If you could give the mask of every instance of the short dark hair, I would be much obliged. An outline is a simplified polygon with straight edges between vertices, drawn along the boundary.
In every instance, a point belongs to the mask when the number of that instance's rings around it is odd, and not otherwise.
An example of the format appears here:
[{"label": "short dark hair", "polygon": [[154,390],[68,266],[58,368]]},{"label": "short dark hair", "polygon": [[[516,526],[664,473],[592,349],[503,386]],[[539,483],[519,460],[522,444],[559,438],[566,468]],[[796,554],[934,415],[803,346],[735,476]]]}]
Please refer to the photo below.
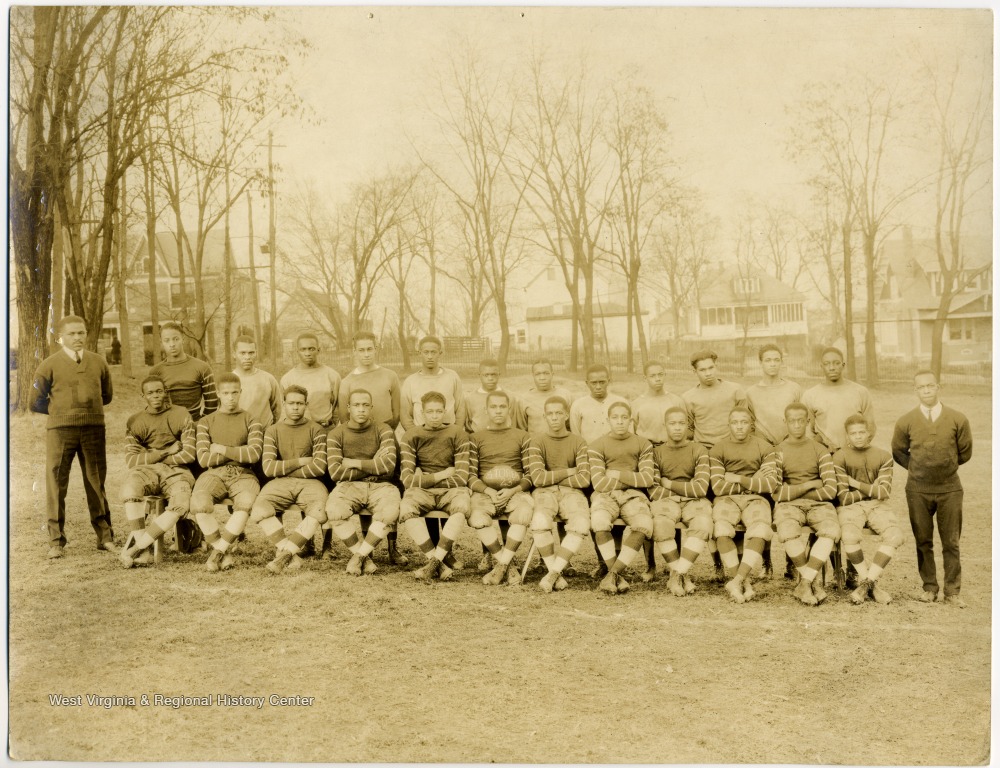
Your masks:
[{"label": "short dark hair", "polygon": [[306,338],[311,339],[316,342],[317,348],[319,348],[319,338],[318,334],[312,331],[304,331],[299,334],[296,338],[295,343],[297,349],[299,342]]},{"label": "short dark hair", "polygon": [[478,368],[481,372],[485,368],[490,368],[494,367],[499,368],[499,362],[494,358],[484,358],[479,363]]},{"label": "short dark hair", "polygon": [[239,384],[242,389],[242,383],[240,378],[236,374],[227,371],[216,377],[216,383],[217,387],[229,383],[229,384],[234,383]]},{"label": "short dark hair", "polygon": [[83,324],[86,328],[85,320],[81,317],[77,315],[65,315],[57,322],[56,327],[57,332],[61,333],[66,325],[73,323]]},{"label": "short dark hair", "polygon": [[820,354],[820,358],[824,357],[828,354],[832,353],[835,354],[840,358],[841,362],[844,362],[845,358],[844,353],[838,348],[833,346],[829,346],[822,349]]},{"label": "short dark hair", "polygon": [[417,346],[418,351],[425,343],[433,343],[437,346],[439,350],[443,350],[443,345],[441,340],[439,337],[432,335],[426,335],[420,339]]},{"label": "short dark hair", "polygon": [[306,388],[297,384],[292,384],[284,389],[282,400],[286,399],[289,394],[294,393],[303,395],[308,402],[308,392]]},{"label": "short dark hair", "polygon": [[714,362],[718,360],[718,356],[713,350],[707,349],[702,349],[692,354],[690,358],[691,367],[696,369],[699,362],[703,360],[710,359]]},{"label": "short dark hair", "polygon": [[632,410],[631,406],[628,402],[623,400],[619,400],[612,403],[608,408],[608,416],[610,416],[612,411],[616,408],[621,407],[625,408],[628,412],[628,416],[632,416]]},{"label": "short dark hair", "polygon": [[934,377],[935,383],[939,383],[938,376],[930,369],[925,368],[923,369],[917,370],[914,374],[913,378],[914,382],[916,378],[922,375],[930,375]]},{"label": "short dark hair", "polygon": [[754,414],[750,408],[746,406],[738,405],[730,409],[729,415],[730,419],[734,413],[743,413],[749,416],[752,425],[755,421]]},{"label": "short dark hair", "polygon": [[354,394],[359,394],[367,395],[371,404],[375,401],[370,391],[364,388],[359,387],[351,390],[348,396],[348,405],[350,405],[352,399]]},{"label": "short dark hair", "polygon": [[444,406],[448,405],[445,397],[442,393],[435,391],[430,391],[422,395],[420,399],[421,405],[424,406],[431,402],[438,402]]},{"label": "short dark hair", "polygon": [[643,367],[643,374],[648,376],[649,367],[655,366],[659,366],[665,370],[666,366],[662,361],[658,360],[648,360]]},{"label": "short dark hair", "polygon": [[687,410],[683,407],[674,405],[668,408],[664,413],[663,421],[666,422],[668,417],[672,413],[679,413],[683,414],[687,419],[688,417]]},{"label": "short dark hair", "polygon": [[845,433],[849,428],[851,426],[857,424],[861,424],[870,430],[870,426],[867,419],[862,414],[855,413],[848,416],[844,424]]},{"label": "short dark hair", "polygon": [[159,334],[162,335],[165,331],[170,330],[174,330],[183,335],[183,331],[179,323],[172,321],[168,321],[161,324],[159,328]]},{"label": "short dark hair", "polygon": [[557,404],[563,407],[566,412],[568,413],[570,407],[565,398],[557,395],[548,397],[544,402],[543,411],[549,404]]},{"label": "short dark hair", "polygon": [[799,401],[795,401],[785,406],[784,415],[787,420],[789,412],[796,411],[804,412],[808,418],[809,412],[809,407]]},{"label": "short dark hair", "polygon": [[252,336],[246,334],[242,334],[237,336],[233,342],[233,349],[235,350],[238,344],[244,343],[245,344],[251,344],[256,346],[257,342]]},{"label": "short dark hair", "polygon": [[166,389],[166,384],[164,380],[161,375],[155,374],[150,374],[143,379],[140,384],[140,392],[144,393],[144,388],[147,383],[158,382]]},{"label": "short dark hair", "polygon": [[368,340],[372,341],[374,345],[378,346],[378,340],[375,334],[371,331],[366,330],[362,330],[355,333],[352,340],[352,346],[356,347],[358,342],[364,340]]},{"label": "short dark hair", "polygon": [[777,344],[771,343],[762,345],[758,352],[758,359],[762,361],[764,354],[768,352],[777,352],[783,360],[783,352]]},{"label": "short dark hair", "polygon": [[553,368],[552,362],[547,358],[539,358],[534,360],[531,364],[531,370],[532,374],[535,366],[542,365],[548,366],[551,371]]},{"label": "short dark hair", "polygon": [[598,373],[602,372],[610,377],[610,371],[607,365],[601,364],[594,364],[587,368],[585,375],[585,379],[589,377],[592,373]]},{"label": "short dark hair", "polygon": [[491,399],[498,398],[496,399],[503,398],[508,405],[510,404],[510,396],[505,391],[497,389],[487,394],[486,401],[487,407],[489,404]]}]

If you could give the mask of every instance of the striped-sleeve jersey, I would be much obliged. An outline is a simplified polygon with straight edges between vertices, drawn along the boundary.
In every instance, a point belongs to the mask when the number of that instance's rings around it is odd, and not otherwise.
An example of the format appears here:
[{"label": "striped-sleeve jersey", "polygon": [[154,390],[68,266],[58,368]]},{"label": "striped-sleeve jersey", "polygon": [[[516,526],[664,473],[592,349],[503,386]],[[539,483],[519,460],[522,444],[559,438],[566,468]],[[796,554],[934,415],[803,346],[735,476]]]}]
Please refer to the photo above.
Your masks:
[{"label": "striped-sleeve jersey", "polygon": [[655,474],[654,484],[649,493],[651,500],[671,498],[692,499],[707,497],[710,479],[710,464],[708,451],[701,444],[691,441],[686,441],[679,445],[665,443],[654,447]]},{"label": "striped-sleeve jersey", "polygon": [[[631,433],[621,437],[608,433],[589,444],[589,451],[588,455],[591,468],[591,479],[593,487],[596,491],[605,492],[620,490],[649,488],[653,484],[655,471],[652,443]],[[618,479],[609,478],[606,473],[610,470],[617,470],[620,474]]]},{"label": "striped-sleeve jersey", "polygon": [[[458,488],[468,486],[469,458],[468,435],[462,428],[454,424],[435,429],[419,426],[413,427],[405,433],[400,443],[400,480],[405,488]],[[436,484],[430,480],[430,475],[446,470],[450,466],[457,471],[450,477]],[[418,468],[422,471],[418,476],[415,472]]]},{"label": "striped-sleeve jersey", "polygon": [[186,408],[195,421],[216,411],[219,406],[214,377],[211,367],[205,362],[185,354],[180,359],[173,361],[162,361],[150,369],[149,374],[163,378],[171,404]]},{"label": "striped-sleeve jersey", "polygon": [[[328,470],[331,478],[336,481],[353,481],[386,482],[391,481],[395,468],[397,457],[396,441],[392,429],[385,423],[371,422],[361,429],[349,421],[331,430],[327,438],[327,454]],[[362,468],[349,468],[342,465],[345,459],[362,461]]]},{"label": "striped-sleeve jersey", "polygon": [[[568,433],[560,436],[555,436],[545,433],[532,435],[528,447],[528,467],[532,483],[536,487],[544,487],[556,485],[580,489],[589,487],[591,482],[588,446],[579,435]],[[578,468],[577,472],[567,477],[557,480],[556,476],[559,470],[564,470],[569,468]]]},{"label": "striped-sleeve jersey", "polygon": [[[272,477],[318,478],[323,476],[327,466],[326,445],[326,434],[324,429],[310,419],[304,419],[296,423],[291,423],[285,418],[265,429],[262,458],[262,468],[265,476]],[[308,457],[313,459],[303,467],[297,459]]]},{"label": "striped-sleeve jersey", "polygon": [[[233,413],[225,413],[217,411],[199,421],[197,425],[197,455],[199,464],[206,468],[237,464],[247,467],[260,461],[263,447],[263,430],[258,422],[254,421],[252,416],[244,411],[238,410]],[[210,452],[211,443],[218,443],[228,447],[225,455]]]},{"label": "striped-sleeve jersey", "polygon": [[481,478],[496,467],[509,467],[522,475],[520,486],[525,491],[531,488],[530,479],[527,475],[529,459],[529,437],[527,432],[517,428],[508,427],[497,430],[486,429],[478,431],[470,436],[468,443],[469,449],[469,488],[474,491],[484,493],[488,486]]},{"label": "striped-sleeve jersey", "polygon": [[[837,489],[835,469],[829,451],[817,441],[810,438],[798,441],[786,437],[775,449],[775,470],[779,482],[778,491],[774,497],[775,501],[789,501],[796,497],[818,501],[829,501],[835,498]],[[817,479],[822,480],[823,484],[820,489],[811,489],[805,493],[795,497],[790,494],[790,487]]]},{"label": "striped-sleeve jersey", "polygon": [[[888,451],[870,446],[862,450],[848,446],[837,451],[833,456],[833,462],[837,477],[838,498],[841,505],[847,505],[870,499],[882,501],[887,500],[891,493],[893,474],[893,457]],[[850,487],[848,481],[849,477],[871,486],[871,494],[865,494],[859,489]]]},{"label": "striped-sleeve jersey", "polygon": [[[183,466],[196,461],[196,440],[194,424],[187,410],[179,406],[171,405],[156,414],[146,410],[141,411],[129,417],[126,427],[126,467],[133,468],[144,464],[161,463],[168,465]],[[182,448],[178,453],[163,455],[164,450],[179,442]]]},{"label": "striped-sleeve jersey", "polygon": [[[739,443],[731,437],[723,438],[709,449],[711,486],[715,496],[738,495],[772,493],[778,486],[778,478],[776,473],[774,449],[768,442],[752,434]],[[750,478],[750,488],[745,488],[739,483],[727,481],[724,475],[729,472]]]}]

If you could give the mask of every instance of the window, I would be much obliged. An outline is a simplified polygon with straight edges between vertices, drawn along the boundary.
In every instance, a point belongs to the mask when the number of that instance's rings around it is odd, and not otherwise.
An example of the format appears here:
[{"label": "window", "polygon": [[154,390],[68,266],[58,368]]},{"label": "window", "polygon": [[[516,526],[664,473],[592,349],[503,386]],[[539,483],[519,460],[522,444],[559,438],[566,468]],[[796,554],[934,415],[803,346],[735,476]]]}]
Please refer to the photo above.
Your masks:
[{"label": "window", "polygon": [[771,318],[774,323],[788,323],[802,320],[802,305],[798,303],[792,304],[787,304],[771,305]]},{"label": "window", "polygon": [[738,278],[733,280],[733,291],[740,295],[749,295],[759,293],[760,289],[760,283],[759,278]]},{"label": "window", "polygon": [[170,307],[173,311],[188,308],[192,305],[192,298],[190,284],[186,284],[184,293],[182,297],[180,284],[176,283],[170,285]]},{"label": "window", "polygon": [[973,322],[971,318],[960,318],[948,320],[949,336],[949,341],[970,341],[974,339],[973,328]]},{"label": "window", "polygon": [[526,343],[526,331],[523,329],[518,329],[516,332],[516,344],[522,345]]},{"label": "window", "polygon": [[733,323],[733,308],[725,307],[701,309],[700,313],[701,325],[706,326],[714,325],[721,326],[731,326]]},{"label": "window", "polygon": [[768,325],[767,312],[767,307],[755,306],[749,307],[743,306],[735,307],[735,315],[736,325],[740,327],[756,327]]}]

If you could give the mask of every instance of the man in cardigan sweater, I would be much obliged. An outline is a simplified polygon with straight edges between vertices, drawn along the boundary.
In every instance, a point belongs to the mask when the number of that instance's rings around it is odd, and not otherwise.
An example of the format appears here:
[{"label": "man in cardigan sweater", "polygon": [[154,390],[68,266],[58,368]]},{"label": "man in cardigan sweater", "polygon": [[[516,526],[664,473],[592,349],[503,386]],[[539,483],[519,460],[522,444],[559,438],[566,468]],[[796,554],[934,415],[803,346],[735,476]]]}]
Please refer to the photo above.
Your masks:
[{"label": "man in cardigan sweater", "polygon": [[[195,428],[187,409],[168,402],[165,382],[158,376],[149,376],[141,382],[142,395],[147,404],[146,408],[128,418],[126,429],[126,464],[129,469],[122,484],[121,494],[131,542],[127,542],[120,554],[121,563],[129,568],[136,564],[147,565],[153,562],[149,547],[189,513],[191,491],[194,481],[189,466],[196,458]],[[149,525],[145,525],[146,507],[145,496],[162,493],[166,498],[166,508]]]},{"label": "man in cardigan sweater", "polygon": [[944,601],[962,609],[966,606],[960,596],[961,576],[959,544],[962,522],[963,488],[956,470],[972,456],[972,438],[970,424],[964,415],[939,402],[939,382],[931,371],[920,371],[915,375],[914,382],[920,406],[898,419],[892,441],[893,460],[909,471],[905,490],[911,524],[916,544],[918,569],[923,583],[922,602],[933,602],[939,592],[933,548],[934,518],[936,514],[944,562]]},{"label": "man in cardigan sweater", "polygon": [[[206,564],[207,571],[214,572],[231,568],[234,563],[227,550],[233,541],[242,533],[249,518],[249,511],[260,488],[251,466],[260,460],[263,446],[263,431],[260,424],[238,406],[241,389],[240,380],[234,373],[224,373],[218,378],[219,410],[205,417],[197,423],[196,444],[198,462],[206,470],[196,480],[191,499],[191,508],[210,548],[211,553]],[[233,500],[233,513],[221,533],[213,514],[214,504],[227,496]]]},{"label": "man in cardigan sweater", "polygon": [[73,458],[78,455],[92,526],[97,536],[97,549],[115,552],[111,515],[104,487],[107,469],[105,441],[106,437],[103,407],[112,401],[112,385],[108,367],[102,357],[84,349],[88,331],[82,318],[72,315],[61,318],[57,328],[61,349],[40,363],[34,378],[35,399],[30,406],[32,411],[49,415],[46,424],[46,485],[47,525],[50,544],[48,558],[62,557],[67,540],[64,533],[65,517],[65,499]]},{"label": "man in cardigan sweater", "polygon": [[[392,481],[397,458],[396,442],[392,429],[388,424],[374,422],[374,407],[372,394],[365,389],[355,388],[348,397],[349,420],[333,429],[328,436],[328,472],[336,484],[327,501],[326,512],[333,530],[353,554],[345,569],[349,575],[359,576],[376,572],[376,566],[369,555],[398,523],[401,497],[399,491]],[[358,527],[351,518],[365,509],[373,519],[363,538],[358,536]]]},{"label": "man in cardigan sweater", "polygon": [[[306,418],[308,393],[303,387],[292,385],[285,390],[283,400],[285,417],[265,429],[262,456],[262,474],[270,478],[255,499],[251,509],[251,520],[257,523],[276,548],[276,557],[265,566],[270,573],[279,573],[293,562],[300,567],[301,559],[293,559],[327,519],[324,508],[327,497],[326,487],[320,478],[325,474],[327,465],[326,432],[319,424]],[[303,510],[302,519],[293,533],[286,537],[283,524],[276,514],[297,503]]]}]

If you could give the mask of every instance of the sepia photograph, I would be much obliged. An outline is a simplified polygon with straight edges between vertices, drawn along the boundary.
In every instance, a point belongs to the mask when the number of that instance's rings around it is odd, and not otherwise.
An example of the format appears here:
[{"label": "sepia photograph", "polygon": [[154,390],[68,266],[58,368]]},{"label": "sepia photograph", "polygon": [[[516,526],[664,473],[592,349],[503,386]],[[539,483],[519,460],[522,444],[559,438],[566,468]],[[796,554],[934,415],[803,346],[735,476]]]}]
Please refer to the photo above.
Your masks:
[{"label": "sepia photograph", "polygon": [[991,762],[994,22],[992,9],[671,7],[25,5],[8,7],[8,758],[17,761],[134,762],[985,765]]}]

